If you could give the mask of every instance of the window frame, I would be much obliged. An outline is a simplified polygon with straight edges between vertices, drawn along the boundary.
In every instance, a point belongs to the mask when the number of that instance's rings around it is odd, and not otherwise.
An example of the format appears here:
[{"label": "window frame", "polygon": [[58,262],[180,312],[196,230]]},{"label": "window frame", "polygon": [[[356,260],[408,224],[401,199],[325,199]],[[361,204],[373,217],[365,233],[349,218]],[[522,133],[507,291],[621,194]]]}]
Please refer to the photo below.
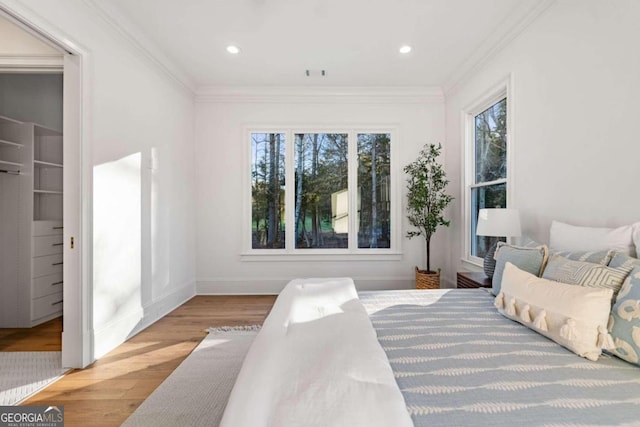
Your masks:
[{"label": "window frame", "polygon": [[[471,234],[473,218],[471,213],[472,203],[472,189],[504,183],[506,187],[506,208],[513,208],[514,192],[513,171],[513,124],[514,120],[513,109],[513,98],[511,76],[508,76],[483,94],[463,110],[461,115],[463,148],[463,185],[462,192],[464,199],[462,216],[464,223],[462,236],[464,252],[461,261],[472,266],[479,267],[483,265],[483,258],[472,255],[472,238]],[[475,117],[498,102],[506,98],[506,110],[506,150],[506,177],[496,180],[479,183],[475,183]]]},{"label": "window frame", "polygon": [[[321,125],[311,126],[289,125],[275,126],[248,125],[244,127],[242,139],[243,151],[243,239],[241,261],[263,261],[270,260],[286,261],[303,259],[307,261],[318,260],[326,261],[385,260],[401,260],[401,247],[402,218],[401,211],[401,169],[398,164],[398,147],[400,143],[399,133],[396,125],[359,125],[355,126],[335,125]],[[295,189],[291,186],[295,181],[295,135],[302,133],[306,134],[319,133],[335,133],[348,134],[348,167],[349,221],[348,248],[342,249],[304,248],[295,249],[295,235],[294,231],[295,217]],[[251,136],[255,133],[283,133],[285,137],[285,249],[252,249],[251,140]],[[390,175],[391,203],[390,219],[391,223],[391,237],[390,248],[358,248],[357,227],[357,191],[351,191],[357,189],[357,136],[364,133],[386,133],[390,135],[391,171]]]}]

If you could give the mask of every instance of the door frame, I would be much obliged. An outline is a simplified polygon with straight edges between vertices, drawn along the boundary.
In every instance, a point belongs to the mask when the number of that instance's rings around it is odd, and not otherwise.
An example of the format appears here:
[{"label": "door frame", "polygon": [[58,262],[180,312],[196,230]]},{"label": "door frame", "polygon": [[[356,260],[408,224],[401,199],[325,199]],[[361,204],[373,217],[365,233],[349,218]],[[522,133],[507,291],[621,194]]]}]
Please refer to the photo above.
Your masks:
[{"label": "door frame", "polygon": [[[92,338],[92,190],[92,169],[90,135],[90,52],[71,37],[16,0],[0,0],[0,10],[19,25],[44,41],[65,51],[63,76],[65,85],[63,101],[64,119],[63,123],[64,169],[64,270],[62,356],[62,366],[70,368],[83,368],[94,361]],[[71,237],[75,246],[71,249]]]}]

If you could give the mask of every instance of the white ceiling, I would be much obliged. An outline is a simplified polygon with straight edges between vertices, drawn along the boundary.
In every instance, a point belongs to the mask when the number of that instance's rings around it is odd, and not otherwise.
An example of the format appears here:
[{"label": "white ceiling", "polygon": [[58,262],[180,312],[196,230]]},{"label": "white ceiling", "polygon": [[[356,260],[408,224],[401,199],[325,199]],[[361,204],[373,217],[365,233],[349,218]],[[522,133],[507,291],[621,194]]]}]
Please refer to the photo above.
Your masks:
[{"label": "white ceiling", "polygon": [[[379,86],[387,87],[410,86],[446,86],[464,67],[468,68],[523,24],[546,1],[542,0],[182,0],[93,0],[93,4],[109,16],[110,20],[150,51],[170,68],[185,76],[195,87],[214,86]],[[305,77],[305,69],[316,71],[326,69],[326,77]],[[230,43],[240,47],[241,53],[235,56],[228,54],[225,49]],[[414,49],[409,55],[402,55],[397,51],[402,44],[410,44]]]}]

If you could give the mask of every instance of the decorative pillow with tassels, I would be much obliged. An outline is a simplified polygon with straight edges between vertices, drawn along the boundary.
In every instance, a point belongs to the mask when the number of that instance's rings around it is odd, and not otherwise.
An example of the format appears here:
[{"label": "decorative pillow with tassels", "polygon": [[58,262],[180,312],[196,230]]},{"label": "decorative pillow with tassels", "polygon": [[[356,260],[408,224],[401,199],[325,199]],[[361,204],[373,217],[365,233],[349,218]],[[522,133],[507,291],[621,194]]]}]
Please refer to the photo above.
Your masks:
[{"label": "decorative pillow with tassels", "polygon": [[611,349],[615,346],[606,328],[611,304],[612,290],[583,287],[554,282],[539,278],[534,275],[519,269],[511,263],[507,263],[503,274],[501,290],[495,300],[495,306],[501,314],[520,323],[560,344],[578,355],[594,361],[598,359],[603,349]]},{"label": "decorative pillow with tassels", "polygon": [[611,352],[617,356],[629,362],[640,365],[640,267],[635,267],[631,272],[629,278],[624,284],[617,297],[617,299],[611,313],[609,324],[609,329],[614,340],[614,348]]}]

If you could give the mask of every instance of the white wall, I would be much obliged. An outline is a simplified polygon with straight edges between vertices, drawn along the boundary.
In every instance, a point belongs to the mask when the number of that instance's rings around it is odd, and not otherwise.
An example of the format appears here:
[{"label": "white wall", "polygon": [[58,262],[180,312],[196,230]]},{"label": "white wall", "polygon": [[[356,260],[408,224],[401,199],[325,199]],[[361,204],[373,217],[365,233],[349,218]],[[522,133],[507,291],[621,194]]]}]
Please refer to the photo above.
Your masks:
[{"label": "white wall", "polygon": [[[6,116],[22,121],[33,122],[62,131],[62,76],[58,74],[24,74],[0,73],[0,115]],[[11,63],[13,67],[17,58],[52,58],[59,57],[61,62],[62,53],[37,38],[4,17],[0,13],[0,68]]]},{"label": "white wall", "polygon": [[62,131],[63,91],[62,74],[0,74],[0,115],[27,122],[33,122]]},{"label": "white wall", "polygon": [[452,276],[463,267],[460,262],[463,252],[462,194],[461,190],[462,168],[461,111],[485,91],[510,73],[512,77],[513,95],[510,101],[514,109],[512,134],[514,206],[521,210],[524,233],[540,241],[547,242],[550,223],[555,219],[580,225],[599,226],[617,226],[640,220],[640,200],[638,196],[640,146],[637,123],[640,115],[640,58],[637,47],[640,36],[640,2],[629,0],[606,2],[598,0],[558,0],[551,8],[470,79],[446,96],[447,169],[457,196],[451,211],[454,219],[450,230],[448,272]]},{"label": "white wall", "polygon": [[41,41],[7,19],[0,15],[0,57],[31,56],[48,56],[53,55],[58,56],[62,55],[59,51]]},{"label": "white wall", "polygon": [[49,1],[26,0],[19,4],[32,10],[40,19],[89,53],[84,60],[88,61],[89,105],[85,105],[91,119],[83,125],[90,129],[91,135],[86,147],[92,151],[94,170],[94,231],[93,335],[95,356],[100,356],[195,294],[194,191],[193,96],[162,71],[130,42],[106,23],[87,2],[76,0]]},{"label": "white wall", "polygon": [[[412,161],[425,143],[443,141],[443,103],[441,98],[420,104],[397,102],[346,102],[338,97],[301,97],[295,100],[283,99],[276,95],[274,99],[250,100],[201,100],[196,107],[197,194],[196,198],[197,250],[197,293],[276,293],[290,280],[297,277],[347,276],[354,278],[359,289],[405,288],[414,286],[413,269],[416,265],[424,267],[424,240],[402,238],[402,256],[400,260],[382,261],[353,261],[347,257],[339,261],[275,261],[261,262],[241,260],[243,245],[243,228],[250,225],[243,223],[243,176],[249,172],[243,166],[243,144],[250,144],[243,135],[243,127],[247,125],[297,125],[304,126],[324,124],[348,125],[359,124],[397,124],[399,131],[399,167]],[[443,242],[437,238],[432,244],[434,256],[431,264],[438,267],[444,263]],[[404,210],[402,210],[403,234],[407,228]],[[404,196],[404,175],[400,183]]]}]

